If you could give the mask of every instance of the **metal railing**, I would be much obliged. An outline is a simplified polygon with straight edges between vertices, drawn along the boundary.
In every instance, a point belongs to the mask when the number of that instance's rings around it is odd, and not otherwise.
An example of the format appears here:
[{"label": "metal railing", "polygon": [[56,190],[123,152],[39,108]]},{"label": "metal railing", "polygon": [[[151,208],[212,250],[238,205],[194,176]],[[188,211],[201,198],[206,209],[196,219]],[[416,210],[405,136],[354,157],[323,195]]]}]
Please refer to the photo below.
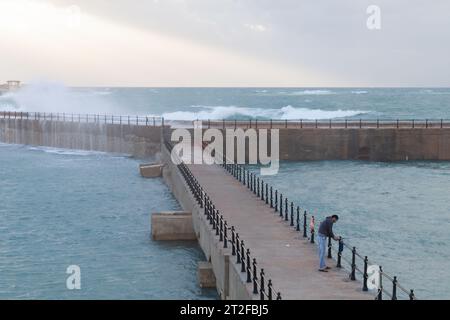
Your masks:
[{"label": "metal railing", "polygon": [[[278,119],[262,120],[239,120],[201,120],[202,126],[208,128],[235,128],[250,129],[248,128],[287,129],[351,129],[362,128],[367,129],[372,128],[379,129],[388,128],[411,129],[429,129],[450,128],[450,119],[372,119],[347,119],[313,120],[282,120]],[[107,114],[85,114],[63,113],[26,112],[10,111],[0,111],[0,118],[7,119],[18,119],[73,122],[117,124],[129,125],[152,126],[157,126],[164,125],[164,118],[155,116],[105,115]],[[170,123],[192,127],[193,121],[176,120],[167,122]]]},{"label": "metal railing", "polygon": [[84,123],[111,124],[145,126],[164,126],[164,118],[151,116],[108,115],[104,114],[85,114],[63,113],[53,113],[31,112],[20,112],[0,111],[0,119],[36,120],[39,121],[57,121],[61,122]]},{"label": "metal railing", "polygon": [[[391,128],[408,129],[425,129],[450,128],[450,119],[341,119],[319,120],[281,120],[277,119],[265,120],[253,120],[201,120],[203,127],[224,129],[229,128],[238,128],[247,129],[252,128],[256,129],[260,128],[275,129],[362,129],[360,128],[369,129],[371,128],[376,129]],[[186,125],[193,122],[185,121]]]},{"label": "metal railing", "polygon": [[[224,156],[222,165],[226,171],[249,189],[258,198],[273,209],[275,214],[279,216],[281,220],[301,234],[303,238],[307,239],[310,243],[315,243],[315,236],[316,224],[314,215],[309,216],[306,210],[302,210],[300,206],[296,205],[275,188],[264,182],[263,179],[242,165],[231,163]],[[332,259],[332,252],[337,252],[336,267],[349,270],[349,277],[352,282],[357,280],[356,273],[362,274],[362,291],[369,291],[368,284],[369,275],[368,272],[369,260],[366,255],[364,257],[352,246],[341,239],[339,242],[339,249],[335,249],[332,245],[331,238],[328,238],[328,258]],[[393,300],[397,300],[401,294],[411,300],[416,300],[414,290],[408,290],[399,284],[396,276],[391,276],[384,271],[380,265],[378,272],[379,277],[378,281],[379,285],[375,299],[382,300],[385,295]],[[350,257],[344,256],[344,248],[350,249]],[[388,280],[391,286],[391,290],[389,291],[383,280]],[[342,263],[343,261],[348,264],[346,269]],[[362,263],[362,269],[358,262]]]},{"label": "metal railing", "polygon": [[[271,279],[266,280],[264,269],[258,270],[257,262],[256,258],[252,257],[250,249],[246,247],[244,241],[240,236],[236,227],[232,225],[231,226],[215,206],[211,199],[187,166],[180,161],[177,166],[197,203],[204,212],[204,214],[212,229],[224,249],[229,249],[231,245],[231,255],[236,258],[235,263],[240,266],[241,273],[243,274],[247,284],[254,286],[252,291],[254,295],[258,295],[260,300],[282,300],[281,293],[275,290]],[[164,144],[170,153],[173,148],[172,143],[164,135]]]}]

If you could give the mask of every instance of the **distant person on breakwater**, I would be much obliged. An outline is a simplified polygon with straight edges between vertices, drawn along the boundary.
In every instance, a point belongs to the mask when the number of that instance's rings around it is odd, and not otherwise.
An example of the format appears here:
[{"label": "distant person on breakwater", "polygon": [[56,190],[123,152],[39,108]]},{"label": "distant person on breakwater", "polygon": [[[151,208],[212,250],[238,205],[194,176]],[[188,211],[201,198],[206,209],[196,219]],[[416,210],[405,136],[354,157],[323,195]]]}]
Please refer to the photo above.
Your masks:
[{"label": "distant person on breakwater", "polygon": [[335,236],[333,232],[333,224],[337,222],[339,218],[337,215],[327,217],[319,226],[318,236],[319,254],[320,261],[319,272],[327,272],[330,267],[326,266],[325,261],[325,255],[327,243],[328,236],[338,242],[341,238],[340,236]]}]

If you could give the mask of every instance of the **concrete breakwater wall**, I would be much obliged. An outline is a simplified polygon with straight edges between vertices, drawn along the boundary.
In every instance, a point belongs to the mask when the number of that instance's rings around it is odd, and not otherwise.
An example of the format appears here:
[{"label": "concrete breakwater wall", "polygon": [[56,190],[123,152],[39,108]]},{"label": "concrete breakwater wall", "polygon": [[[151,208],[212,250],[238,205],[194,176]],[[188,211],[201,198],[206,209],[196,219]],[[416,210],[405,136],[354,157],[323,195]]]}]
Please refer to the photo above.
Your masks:
[{"label": "concrete breakwater wall", "polygon": [[87,123],[79,122],[19,119],[0,119],[0,142],[15,144],[35,145],[53,147],[73,149],[123,153],[141,157],[152,156],[160,151],[161,131],[161,126],[142,126],[123,124]]},{"label": "concrete breakwater wall", "polygon": [[386,161],[425,160],[450,160],[450,128],[400,128],[364,129],[280,129],[280,159],[287,160],[307,161],[312,160],[353,160]]},{"label": "concrete breakwater wall", "polygon": [[[279,129],[280,144],[280,159],[296,161],[329,160],[403,161],[408,160],[450,160],[450,128],[342,128],[336,129],[316,128],[304,128],[302,129]],[[152,126],[123,124],[87,123],[79,122],[0,118],[0,142],[89,150],[124,153],[139,156],[151,156],[160,151],[161,139],[161,126]],[[170,134],[168,129],[165,134]]]},{"label": "concrete breakwater wall", "polygon": [[[279,129],[279,151],[280,160],[297,161],[336,160],[396,161],[417,160],[450,161],[450,128],[346,128],[333,129],[325,128],[289,128],[287,129]],[[270,128],[268,132],[268,147],[270,155],[271,137]],[[248,155],[249,144],[247,139],[245,154]],[[237,153],[237,149],[235,144],[235,156]],[[222,133],[224,129],[219,129]]]}]

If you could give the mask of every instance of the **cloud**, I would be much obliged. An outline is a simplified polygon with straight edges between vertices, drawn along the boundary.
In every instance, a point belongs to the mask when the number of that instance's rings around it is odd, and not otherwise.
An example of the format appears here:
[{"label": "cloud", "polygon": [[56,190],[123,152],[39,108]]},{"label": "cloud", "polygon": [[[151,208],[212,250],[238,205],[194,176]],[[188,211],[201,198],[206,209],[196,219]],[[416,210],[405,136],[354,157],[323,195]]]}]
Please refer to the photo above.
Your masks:
[{"label": "cloud", "polygon": [[[239,57],[248,61],[264,61],[264,65],[276,69],[288,70],[285,77],[281,74],[269,83],[282,85],[287,82],[282,79],[305,79],[305,75],[311,76],[309,86],[327,85],[356,86],[450,86],[450,66],[447,62],[450,51],[450,27],[448,16],[450,5],[449,0],[436,0],[432,2],[425,0],[377,0],[376,4],[380,7],[382,18],[381,29],[376,31],[366,29],[367,7],[374,3],[370,0],[321,0],[309,1],[287,0],[165,0],[161,1],[97,0],[77,0],[77,4],[85,14],[107,22],[112,30],[139,30],[140,34],[156,34],[170,38],[175,42],[188,43],[211,52],[219,52],[228,56]],[[186,60],[184,51],[170,53],[177,65]],[[74,0],[47,0],[59,7],[68,7]],[[122,53],[133,56],[145,51],[147,45],[143,44],[141,50],[135,48]],[[241,76],[249,80],[257,77],[253,70],[241,71]],[[218,56],[209,56],[217,63],[214,69],[218,70],[221,63]],[[100,30],[92,30],[92,34],[98,36],[104,46]],[[234,73],[226,83],[232,83],[238,77]],[[6,58],[1,60],[0,66],[4,71]],[[218,80],[213,83],[222,83],[225,75]],[[18,58],[12,57],[11,64],[16,63]],[[201,60],[197,69],[203,70]],[[32,60],[26,63],[34,66]],[[265,36],[255,36],[256,32]],[[115,39],[118,43],[124,39]],[[88,32],[84,37],[91,37]],[[298,85],[305,83],[299,80]]]}]

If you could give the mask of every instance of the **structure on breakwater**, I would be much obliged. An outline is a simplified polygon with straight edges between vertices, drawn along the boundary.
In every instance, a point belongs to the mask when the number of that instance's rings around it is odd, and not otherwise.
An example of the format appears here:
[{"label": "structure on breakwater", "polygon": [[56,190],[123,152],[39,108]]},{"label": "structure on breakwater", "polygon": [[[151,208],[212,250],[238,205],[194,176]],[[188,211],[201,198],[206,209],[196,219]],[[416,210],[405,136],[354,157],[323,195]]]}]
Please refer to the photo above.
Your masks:
[{"label": "structure on breakwater", "polygon": [[[222,299],[371,299],[375,296],[379,299],[401,297],[415,299],[414,293],[399,285],[396,278],[390,276],[380,269],[378,273],[380,284],[378,291],[368,292],[368,273],[369,259],[344,243],[336,250],[329,241],[328,256],[336,266],[327,274],[318,273],[315,240],[315,225],[311,223],[311,216],[296,204],[279,193],[274,186],[270,186],[260,177],[250,172],[243,166],[230,163],[221,166],[174,164],[171,160],[172,143],[168,138],[172,129],[160,118],[116,116],[0,112],[0,142],[125,153],[142,157],[159,155],[164,164],[162,176],[182,206],[193,225],[193,231],[214,271],[217,289]],[[410,123],[357,121],[351,122],[267,122],[263,123],[239,122],[204,122],[205,128],[276,128],[280,130],[280,159],[292,160],[354,159],[391,161],[400,160],[450,160],[450,122],[437,121],[415,121]]]}]

